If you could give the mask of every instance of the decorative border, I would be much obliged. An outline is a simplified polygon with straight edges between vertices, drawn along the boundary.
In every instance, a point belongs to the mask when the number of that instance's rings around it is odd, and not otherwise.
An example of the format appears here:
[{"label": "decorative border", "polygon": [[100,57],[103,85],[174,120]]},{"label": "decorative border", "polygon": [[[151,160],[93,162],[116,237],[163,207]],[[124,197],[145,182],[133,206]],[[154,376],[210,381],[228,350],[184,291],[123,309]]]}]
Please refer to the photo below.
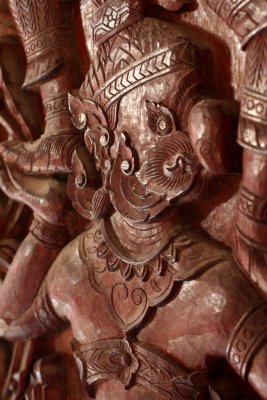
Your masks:
[{"label": "decorative border", "polygon": [[138,21],[143,17],[141,1],[139,0],[130,0],[126,1],[116,0],[111,0],[113,1],[108,1],[103,5],[100,8],[93,16],[92,20],[93,36],[93,40],[98,46],[122,30],[133,24]]},{"label": "decorative border", "polygon": [[68,240],[68,233],[66,227],[53,225],[39,218],[34,218],[29,230],[35,238],[44,243],[48,246],[52,248],[61,248],[65,245]]},{"label": "decorative border", "polygon": [[243,91],[243,94],[241,114],[245,119],[249,119],[257,123],[267,125],[267,95],[262,94],[254,91],[248,88]]},{"label": "decorative border", "polygon": [[267,341],[267,303],[260,303],[251,308],[241,319],[234,330],[230,338],[227,350],[227,357],[229,362],[236,371],[243,379],[247,379],[250,367],[250,363],[262,344]]},{"label": "decorative border", "polygon": [[66,112],[66,110],[69,116],[68,94],[69,93],[61,93],[60,95],[50,98],[46,99],[44,103],[44,107],[45,117],[46,121],[50,119],[56,117],[54,116],[59,117],[56,115],[60,112]]},{"label": "decorative border", "polygon": [[32,61],[36,57],[41,53],[48,51],[55,47],[61,47],[63,44],[63,35],[64,37],[62,26],[58,26],[54,27],[51,27],[41,32],[40,32],[26,40],[24,44],[25,52],[28,62]]},{"label": "decorative border", "polygon": [[197,59],[196,52],[192,51],[197,49],[186,40],[182,40],[177,43],[166,48],[160,49],[133,63],[128,67],[123,69],[122,72],[113,77],[106,82],[104,86],[95,93],[93,99],[103,106],[105,111],[117,100],[125,95],[130,91],[142,84],[146,83],[153,79],[157,78],[180,69],[181,71],[181,79],[188,72],[188,68],[197,67],[196,64]]},{"label": "decorative border", "polygon": [[74,356],[79,369],[81,378],[85,379],[89,386],[100,380],[119,380],[126,388],[131,382],[135,382],[147,387],[157,393],[161,393],[165,398],[181,400],[188,399],[206,398],[209,382],[209,370],[204,370],[195,372],[191,372],[185,369],[165,354],[164,354],[143,342],[135,341],[129,343],[126,337],[122,339],[106,339],[94,342],[90,344],[80,346],[77,341],[73,341]]},{"label": "decorative border", "polygon": [[[267,27],[267,15],[266,2],[259,0],[207,0],[207,4],[221,17],[240,38],[242,47],[245,47],[246,45],[253,36]],[[253,9],[253,17],[252,19],[251,12],[252,7]]]}]

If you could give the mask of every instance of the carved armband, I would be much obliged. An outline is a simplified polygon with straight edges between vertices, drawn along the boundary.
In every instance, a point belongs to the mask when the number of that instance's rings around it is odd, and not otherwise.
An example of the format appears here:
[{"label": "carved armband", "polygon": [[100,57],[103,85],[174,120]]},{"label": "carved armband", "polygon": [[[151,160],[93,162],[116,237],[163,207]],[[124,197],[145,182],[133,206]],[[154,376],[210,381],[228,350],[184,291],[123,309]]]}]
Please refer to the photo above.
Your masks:
[{"label": "carved armband", "polygon": [[50,332],[59,331],[67,327],[67,321],[59,317],[56,313],[53,307],[50,299],[48,295],[46,285],[44,285],[38,295],[35,301],[34,306],[34,315],[38,322],[46,332]]},{"label": "carved armband", "polygon": [[239,135],[238,140],[241,146],[253,149],[259,152],[267,152],[267,140],[266,136],[267,116],[266,78],[267,44],[267,9],[265,0],[206,0],[207,4],[212,8],[219,17],[226,22],[231,29],[238,35],[243,48],[247,45],[246,72],[241,107],[241,115],[239,127]]},{"label": "carved armband", "polygon": [[225,21],[230,28],[237,34],[243,47],[247,44],[252,37],[267,27],[267,9],[265,0],[207,0],[207,4],[212,8],[221,19]]},{"label": "carved armband", "polygon": [[237,235],[245,242],[252,247],[264,252],[267,252],[267,201],[266,197],[260,197],[255,195],[247,190],[246,188],[242,187],[239,194],[238,211],[236,217],[236,221]]},{"label": "carved armband", "polygon": [[250,42],[247,49],[246,64],[246,72],[241,107],[241,114],[238,139],[241,146],[253,149],[260,153],[267,154],[267,82],[266,77],[267,55],[267,28],[265,30],[257,34]]},{"label": "carved armband", "polygon": [[65,51],[66,45],[64,41],[65,34],[62,22],[62,12],[60,4],[60,0],[44,0],[40,1],[30,0],[9,0],[9,5],[24,46],[27,60],[27,69],[24,83],[24,87],[35,85],[45,80],[52,75],[58,72],[63,66],[65,59]]},{"label": "carved armband", "polygon": [[30,227],[30,231],[33,236],[41,242],[45,244],[46,246],[57,249],[57,248],[61,248],[68,242],[69,238],[68,232],[65,226],[51,224],[38,217],[39,218],[35,217]]},{"label": "carved armband", "polygon": [[228,346],[227,353],[227,357],[230,364],[243,379],[246,379],[250,370],[250,366],[256,354],[263,344],[267,342],[267,303],[261,303],[251,308],[241,319],[232,333]]}]

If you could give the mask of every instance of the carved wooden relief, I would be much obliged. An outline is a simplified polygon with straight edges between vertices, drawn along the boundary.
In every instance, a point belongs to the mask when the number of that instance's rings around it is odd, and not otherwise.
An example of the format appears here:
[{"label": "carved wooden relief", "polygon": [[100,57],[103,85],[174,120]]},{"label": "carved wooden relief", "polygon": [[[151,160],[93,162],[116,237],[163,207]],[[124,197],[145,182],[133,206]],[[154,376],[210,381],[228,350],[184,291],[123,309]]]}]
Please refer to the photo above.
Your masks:
[{"label": "carved wooden relief", "polygon": [[[81,0],[77,1],[49,0],[8,0],[0,17],[0,45],[9,57],[9,62],[0,59],[0,189],[1,230],[0,245],[0,336],[3,340],[0,372],[1,398],[36,400],[68,399],[72,400],[145,399],[215,400],[220,399],[267,399],[267,131],[267,0]],[[11,40],[17,47],[4,47]],[[17,69],[18,59],[23,68]]]}]

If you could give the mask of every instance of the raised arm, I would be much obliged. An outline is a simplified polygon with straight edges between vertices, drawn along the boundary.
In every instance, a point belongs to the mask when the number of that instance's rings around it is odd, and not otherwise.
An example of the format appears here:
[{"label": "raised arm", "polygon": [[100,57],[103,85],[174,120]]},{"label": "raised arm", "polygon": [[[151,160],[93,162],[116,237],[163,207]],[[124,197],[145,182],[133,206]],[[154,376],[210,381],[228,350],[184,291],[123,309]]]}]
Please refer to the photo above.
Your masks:
[{"label": "raised arm", "polygon": [[247,47],[247,56],[245,80],[241,112],[241,117],[239,131],[239,143],[244,147],[243,164],[243,179],[239,195],[239,204],[236,219],[236,255],[243,268],[250,277],[260,288],[267,297],[267,177],[267,79],[266,75],[267,71],[267,28],[252,38]]},{"label": "raised arm", "polygon": [[219,17],[225,21],[238,37],[243,48],[246,52],[246,62],[245,77],[241,102],[241,112],[239,126],[239,144],[244,148],[243,159],[243,179],[239,194],[239,203],[235,223],[235,256],[242,268],[258,286],[266,296],[267,292],[267,239],[267,215],[266,211],[267,201],[267,84],[266,72],[267,68],[267,11],[266,2],[261,0],[252,0],[245,2],[240,0],[236,2],[206,0],[206,4],[216,12]]},{"label": "raised arm", "polygon": [[18,317],[29,307],[37,293],[47,272],[57,255],[67,242],[69,238],[65,216],[70,209],[70,204],[66,192],[66,184],[51,178],[39,178],[24,175],[18,171],[9,169],[2,165],[0,172],[0,187],[8,197],[27,205],[34,211],[34,218],[28,234],[21,244],[8,270],[8,272],[0,289],[0,316],[11,320]]}]

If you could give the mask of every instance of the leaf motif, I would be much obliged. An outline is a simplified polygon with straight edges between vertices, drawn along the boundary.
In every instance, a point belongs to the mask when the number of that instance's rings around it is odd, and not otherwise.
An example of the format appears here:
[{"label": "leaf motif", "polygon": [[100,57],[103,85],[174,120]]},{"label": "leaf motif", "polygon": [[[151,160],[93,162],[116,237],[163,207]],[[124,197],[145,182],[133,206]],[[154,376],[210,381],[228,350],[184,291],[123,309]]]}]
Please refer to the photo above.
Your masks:
[{"label": "leaf motif", "polygon": [[59,9],[60,4],[59,0],[36,0],[35,3],[37,17],[40,28],[40,30],[46,29],[51,26],[56,24],[58,25]]},{"label": "leaf motif", "polygon": [[36,21],[34,9],[33,2],[32,0],[21,0],[18,2],[20,9],[21,16],[21,20],[23,19],[24,22],[25,32],[27,32],[27,37],[31,36],[38,31],[38,22]]},{"label": "leaf motif", "polygon": [[82,97],[89,99],[92,99],[97,91],[104,83],[106,79],[104,68],[104,65],[101,56],[101,48],[98,52],[91,65],[83,83],[80,89],[80,93]]},{"label": "leaf motif", "polygon": [[255,36],[255,37],[251,42],[248,47],[247,59],[246,72],[246,81],[245,85],[251,88],[260,93],[267,94],[267,75],[266,71],[267,59],[267,48],[266,33],[262,32]]}]

